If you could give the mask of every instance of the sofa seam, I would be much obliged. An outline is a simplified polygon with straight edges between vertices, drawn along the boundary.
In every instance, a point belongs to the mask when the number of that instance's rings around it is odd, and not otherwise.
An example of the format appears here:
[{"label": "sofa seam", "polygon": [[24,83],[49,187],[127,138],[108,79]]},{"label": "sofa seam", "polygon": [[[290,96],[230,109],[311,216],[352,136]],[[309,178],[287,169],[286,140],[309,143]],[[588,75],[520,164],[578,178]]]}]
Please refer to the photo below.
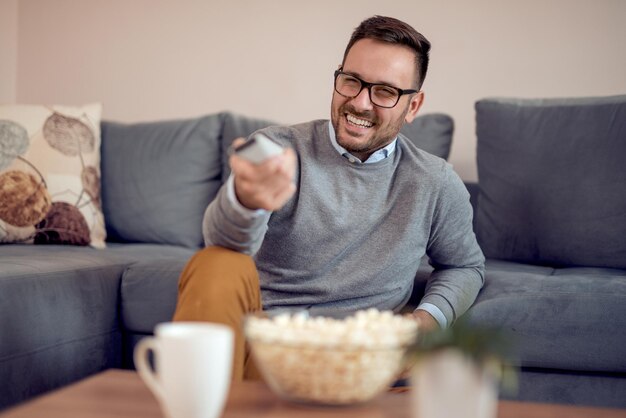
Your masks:
[{"label": "sofa seam", "polygon": [[0,283],[5,282],[10,282],[18,280],[23,280],[27,279],[34,280],[38,280],[45,277],[57,275],[57,274],[69,271],[76,272],[76,271],[81,272],[98,270],[107,270],[112,267],[116,267],[127,268],[132,265],[136,263],[136,261],[132,261],[125,264],[110,264],[99,266],[92,266],[88,267],[74,268],[70,270],[61,270],[50,272],[51,271],[41,272],[32,272],[24,273],[6,278],[0,279]]},{"label": "sofa seam", "polygon": [[50,350],[71,343],[84,341],[107,335],[118,333],[121,335],[121,330],[117,328],[110,331],[103,332],[86,336],[81,338],[76,338],[67,340],[54,344],[44,346],[35,350],[29,351],[24,353],[20,353],[6,356],[0,358],[0,362],[3,362],[17,359]]}]

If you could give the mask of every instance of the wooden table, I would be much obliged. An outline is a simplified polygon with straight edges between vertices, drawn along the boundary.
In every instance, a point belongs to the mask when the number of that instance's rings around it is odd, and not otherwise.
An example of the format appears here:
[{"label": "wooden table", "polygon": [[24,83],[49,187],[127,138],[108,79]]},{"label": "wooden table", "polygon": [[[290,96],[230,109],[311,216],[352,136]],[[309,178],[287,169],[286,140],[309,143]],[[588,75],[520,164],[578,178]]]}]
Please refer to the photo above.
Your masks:
[{"label": "wooden table", "polygon": [[[109,370],[11,409],[0,415],[0,418],[36,417],[57,418],[103,418],[107,417],[126,418],[163,417],[160,409],[154,397],[134,371]],[[328,407],[308,407],[288,403],[278,399],[262,382],[244,382],[233,384],[222,418],[261,418],[265,417],[280,418],[348,418],[352,417],[367,418],[410,418],[410,400],[409,393],[385,393],[373,401],[361,406],[332,408]],[[626,418],[626,410],[607,409],[503,401],[499,403],[498,418]]]}]

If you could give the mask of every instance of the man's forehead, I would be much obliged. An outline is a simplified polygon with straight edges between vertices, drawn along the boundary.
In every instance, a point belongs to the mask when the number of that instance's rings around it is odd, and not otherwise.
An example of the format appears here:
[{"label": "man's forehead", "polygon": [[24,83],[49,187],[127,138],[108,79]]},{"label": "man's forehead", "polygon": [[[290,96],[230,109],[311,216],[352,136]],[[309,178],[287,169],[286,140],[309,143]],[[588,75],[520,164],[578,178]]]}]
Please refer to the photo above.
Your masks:
[{"label": "man's forehead", "polygon": [[395,86],[402,85],[402,88],[409,88],[407,84],[412,84],[416,78],[415,54],[413,50],[406,46],[384,42],[366,38],[356,42],[348,52],[343,63],[343,71],[354,75],[366,81],[373,83],[389,84]]}]

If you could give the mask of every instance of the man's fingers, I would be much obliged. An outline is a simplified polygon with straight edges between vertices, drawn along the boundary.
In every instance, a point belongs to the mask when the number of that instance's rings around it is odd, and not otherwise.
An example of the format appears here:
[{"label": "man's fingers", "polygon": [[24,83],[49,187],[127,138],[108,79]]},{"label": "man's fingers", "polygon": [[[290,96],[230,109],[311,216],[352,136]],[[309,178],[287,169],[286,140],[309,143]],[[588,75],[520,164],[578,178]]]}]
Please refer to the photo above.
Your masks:
[{"label": "man's fingers", "polygon": [[281,167],[284,173],[288,175],[292,180],[295,175],[295,170],[297,162],[297,157],[295,151],[290,148],[284,152],[284,156],[285,160]]},{"label": "man's fingers", "polygon": [[261,208],[272,211],[281,208],[293,195],[296,189],[294,182],[297,157],[294,150],[286,147],[281,154],[271,157],[259,164],[252,163],[235,154],[231,155],[229,161],[235,177],[235,193],[240,203],[251,209]]},{"label": "man's fingers", "polygon": [[274,197],[274,201],[278,207],[274,208],[277,209],[281,207],[292,197],[296,190],[296,188],[294,184],[290,182],[286,187],[277,193]]}]

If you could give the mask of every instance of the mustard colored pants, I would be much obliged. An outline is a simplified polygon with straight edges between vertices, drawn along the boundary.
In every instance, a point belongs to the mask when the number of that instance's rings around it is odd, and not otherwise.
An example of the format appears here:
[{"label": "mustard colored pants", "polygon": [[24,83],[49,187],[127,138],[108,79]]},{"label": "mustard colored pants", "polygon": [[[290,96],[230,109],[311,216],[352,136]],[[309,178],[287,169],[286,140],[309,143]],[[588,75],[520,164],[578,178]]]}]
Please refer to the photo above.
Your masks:
[{"label": "mustard colored pants", "polygon": [[195,254],[187,264],[181,275],[179,282],[177,305],[173,321],[204,321],[228,325],[233,329],[235,336],[232,379],[238,381],[244,378],[259,379],[259,374],[253,362],[244,337],[242,321],[246,314],[262,310],[258,272],[252,257],[222,247],[212,246],[204,249]]}]

